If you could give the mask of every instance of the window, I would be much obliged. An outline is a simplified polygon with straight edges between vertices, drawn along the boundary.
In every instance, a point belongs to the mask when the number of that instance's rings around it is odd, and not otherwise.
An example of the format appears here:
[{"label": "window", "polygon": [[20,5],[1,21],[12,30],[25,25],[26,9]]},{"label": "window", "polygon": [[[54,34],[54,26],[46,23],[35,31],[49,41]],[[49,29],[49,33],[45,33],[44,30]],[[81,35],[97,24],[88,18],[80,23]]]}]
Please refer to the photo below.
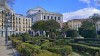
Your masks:
[{"label": "window", "polygon": [[17,21],[17,16],[16,19]]},{"label": "window", "polygon": [[38,11],[41,12],[41,10]]},{"label": "window", "polygon": [[55,19],[56,21],[56,16]]},{"label": "window", "polygon": [[45,15],[44,18],[45,19],[46,19]]},{"label": "window", "polygon": [[20,21],[20,18],[19,19]]},{"label": "window", "polygon": [[49,17],[48,15],[48,19],[49,21]]},{"label": "window", "polygon": [[51,18],[52,19],[53,19],[52,15]]},{"label": "window", "polygon": [[58,17],[58,20],[60,20],[60,17]]},{"label": "window", "polygon": [[3,22],[2,25],[3,27]]},{"label": "window", "polygon": [[33,22],[33,17],[32,20]]}]

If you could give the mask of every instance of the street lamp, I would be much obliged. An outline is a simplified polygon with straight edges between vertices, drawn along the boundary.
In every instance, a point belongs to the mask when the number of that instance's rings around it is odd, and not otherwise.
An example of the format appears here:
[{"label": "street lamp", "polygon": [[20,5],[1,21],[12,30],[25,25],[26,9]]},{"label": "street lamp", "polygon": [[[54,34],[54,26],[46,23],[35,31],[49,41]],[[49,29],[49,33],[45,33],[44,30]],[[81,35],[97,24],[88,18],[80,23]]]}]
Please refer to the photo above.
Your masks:
[{"label": "street lamp", "polygon": [[5,15],[4,22],[5,26],[4,24],[5,30],[5,44],[8,45],[8,27],[10,26],[10,22],[12,22],[8,19],[11,19],[11,14],[10,13],[3,10],[2,13],[3,14]]}]

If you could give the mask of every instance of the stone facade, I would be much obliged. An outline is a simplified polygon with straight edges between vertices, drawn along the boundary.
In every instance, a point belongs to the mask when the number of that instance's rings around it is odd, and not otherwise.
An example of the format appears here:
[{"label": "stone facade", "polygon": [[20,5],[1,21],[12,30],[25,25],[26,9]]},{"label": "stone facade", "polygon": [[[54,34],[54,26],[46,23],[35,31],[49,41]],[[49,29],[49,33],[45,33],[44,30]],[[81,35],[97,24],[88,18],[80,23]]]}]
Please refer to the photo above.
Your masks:
[{"label": "stone facade", "polygon": [[69,20],[68,23],[68,25],[70,28],[78,31],[78,28],[81,27],[82,23],[85,19],[72,19],[74,20]]},{"label": "stone facade", "polygon": [[33,25],[36,21],[45,20],[52,20],[50,19],[56,20],[59,24],[60,22],[61,27],[62,26],[63,20],[63,15],[59,13],[53,12],[49,12],[44,9],[40,7],[36,7],[36,8],[28,10],[27,13],[27,17],[31,18],[32,19],[32,23]]},{"label": "stone facade", "polygon": [[13,24],[13,30],[16,31],[14,32],[19,34],[20,33],[24,33],[29,31],[30,29],[31,31],[31,18],[29,18],[19,14],[15,14],[14,16],[12,26]]},{"label": "stone facade", "polygon": [[[28,10],[27,13],[27,17],[31,18],[32,20],[32,24],[33,24],[38,21],[43,20],[56,20],[60,25],[62,28],[63,20],[63,15],[59,13],[53,12],[49,12],[44,9],[40,7],[36,7],[36,8]],[[35,34],[41,35],[45,35],[46,34],[45,31],[41,31],[43,32],[39,31],[35,32],[33,29],[32,33],[34,33],[31,35],[37,35]]]}]

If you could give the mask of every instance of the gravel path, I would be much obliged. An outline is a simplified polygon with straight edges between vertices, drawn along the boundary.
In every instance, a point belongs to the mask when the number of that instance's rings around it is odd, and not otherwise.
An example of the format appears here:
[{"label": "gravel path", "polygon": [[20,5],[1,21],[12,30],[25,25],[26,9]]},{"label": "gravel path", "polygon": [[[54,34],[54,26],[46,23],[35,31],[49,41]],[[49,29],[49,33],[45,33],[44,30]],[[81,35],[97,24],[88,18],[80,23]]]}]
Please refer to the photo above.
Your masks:
[{"label": "gravel path", "polygon": [[5,46],[5,38],[1,37],[0,38],[0,56],[14,56],[11,46]]}]

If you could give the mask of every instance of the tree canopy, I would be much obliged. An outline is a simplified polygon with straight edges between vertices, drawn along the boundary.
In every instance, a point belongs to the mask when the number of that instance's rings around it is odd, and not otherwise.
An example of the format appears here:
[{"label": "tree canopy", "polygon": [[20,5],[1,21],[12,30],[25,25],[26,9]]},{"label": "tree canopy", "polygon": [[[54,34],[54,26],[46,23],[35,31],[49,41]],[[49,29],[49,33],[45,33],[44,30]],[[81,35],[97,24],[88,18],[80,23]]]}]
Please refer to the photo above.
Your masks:
[{"label": "tree canopy", "polygon": [[40,30],[44,31],[42,30],[47,31],[52,31],[60,28],[60,25],[57,21],[53,20],[42,21],[44,20],[40,21],[37,21],[33,26],[32,24],[32,29],[35,30],[39,30],[42,31]]},{"label": "tree canopy", "polygon": [[63,25],[62,30],[62,32],[66,32],[66,31],[70,30],[70,29],[67,22],[66,21]]},{"label": "tree canopy", "polygon": [[87,21],[83,21],[82,24],[81,28],[87,29],[91,29],[91,30],[95,28],[96,27],[94,22],[93,22],[86,20]]},{"label": "tree canopy", "polygon": [[83,22],[81,27],[79,29],[79,34],[86,38],[95,38],[96,36],[96,28],[95,23],[87,20],[88,21],[85,21]]},{"label": "tree canopy", "polygon": [[92,14],[94,15],[90,16],[90,18],[95,24],[99,19],[100,21],[100,15],[98,14]]},{"label": "tree canopy", "polygon": [[36,31],[39,30],[41,31],[46,29],[45,25],[46,27],[45,23],[46,25],[46,21],[40,20],[42,21],[37,21],[36,23],[32,25],[32,29]]}]

